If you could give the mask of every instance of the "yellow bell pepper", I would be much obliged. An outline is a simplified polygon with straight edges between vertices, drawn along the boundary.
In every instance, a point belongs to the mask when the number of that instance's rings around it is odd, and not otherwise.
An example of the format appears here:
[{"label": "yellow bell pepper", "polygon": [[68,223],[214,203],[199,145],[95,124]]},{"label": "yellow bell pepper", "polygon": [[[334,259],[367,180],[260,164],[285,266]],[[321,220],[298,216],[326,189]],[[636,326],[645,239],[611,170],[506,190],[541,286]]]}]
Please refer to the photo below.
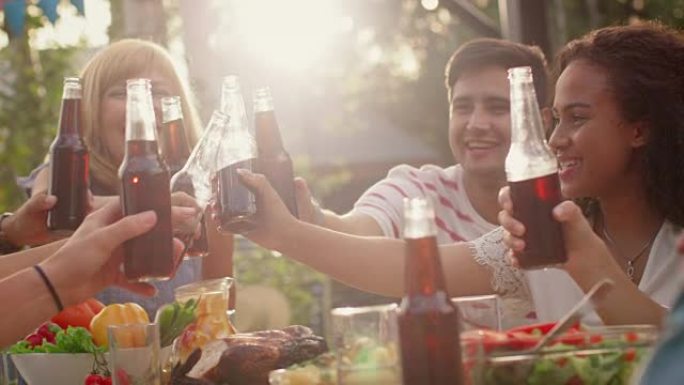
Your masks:
[{"label": "yellow bell pepper", "polygon": [[[91,320],[90,327],[91,332],[94,342],[99,346],[108,347],[108,325],[119,325],[145,323],[150,323],[147,312],[139,305],[135,303],[126,303],[124,304],[112,304],[107,306],[103,309]],[[145,342],[144,330],[139,330],[140,334],[132,332],[117,336],[118,345],[121,347],[127,347],[144,346]]]}]

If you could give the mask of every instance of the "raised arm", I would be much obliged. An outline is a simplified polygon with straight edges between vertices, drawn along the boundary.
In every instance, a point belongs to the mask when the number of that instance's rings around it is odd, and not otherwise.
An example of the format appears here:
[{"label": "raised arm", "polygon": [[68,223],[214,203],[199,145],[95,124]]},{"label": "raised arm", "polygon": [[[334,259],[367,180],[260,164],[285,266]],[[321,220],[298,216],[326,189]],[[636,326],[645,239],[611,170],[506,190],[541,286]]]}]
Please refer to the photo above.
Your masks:
[{"label": "raised arm", "polygon": [[379,236],[384,235],[382,229],[373,218],[365,214],[352,211],[344,215],[340,215],[330,210],[322,209],[318,203],[314,200],[306,182],[303,178],[299,177],[295,179],[296,196],[299,215],[299,219],[306,222],[340,232],[351,234],[367,236]]},{"label": "raised arm", "polygon": [[[399,297],[403,294],[404,274],[404,241],[380,237],[363,237],[342,233],[300,221],[291,216],[276,194],[263,176],[241,171],[244,182],[254,190],[257,197],[259,216],[259,227],[245,236],[264,247],[277,250],[292,258],[351,286],[367,291],[389,296]],[[464,243],[440,247],[449,293],[453,296],[487,294],[492,292],[490,281],[491,275],[487,269],[475,262],[469,249]]]}]

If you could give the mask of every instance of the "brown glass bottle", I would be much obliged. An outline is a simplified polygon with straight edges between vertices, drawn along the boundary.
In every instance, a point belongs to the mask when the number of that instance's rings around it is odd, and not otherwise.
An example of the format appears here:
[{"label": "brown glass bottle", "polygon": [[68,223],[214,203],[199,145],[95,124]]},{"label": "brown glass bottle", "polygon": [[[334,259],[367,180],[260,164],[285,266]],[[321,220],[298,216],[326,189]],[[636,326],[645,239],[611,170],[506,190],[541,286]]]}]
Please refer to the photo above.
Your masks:
[{"label": "brown glass bottle", "polygon": [[436,239],[436,231],[432,206],[428,201],[421,199],[405,200],[405,218],[404,237],[406,241],[405,294],[402,300],[398,316],[398,322],[404,385],[458,385],[464,383],[460,344],[459,321],[459,311],[450,299],[446,290]]},{"label": "brown glass bottle", "polygon": [[275,115],[270,87],[261,87],[254,92],[254,118],[255,136],[258,152],[255,170],[259,173],[264,174],[285,204],[292,215],[298,217],[297,205],[295,191],[292,159],[284,147],[278,123]]},{"label": "brown glass bottle", "polygon": [[520,266],[525,269],[535,269],[567,262],[561,225],[552,216],[552,209],[562,201],[560,190],[557,161],[545,139],[541,116],[535,93],[532,75],[530,67],[517,67],[509,69],[511,109],[511,145],[505,164],[507,178],[513,203],[513,215],[525,225],[525,250],[516,254]]},{"label": "brown glass bottle", "polygon": [[89,154],[80,132],[81,122],[81,84],[78,78],[69,77],[64,79],[64,86],[58,134],[51,145],[49,154],[50,166],[48,194],[57,196],[57,203],[47,214],[47,226],[49,230],[57,232],[71,232],[77,229],[87,215],[88,207],[89,163]]},{"label": "brown glass bottle", "polygon": [[188,143],[183,120],[181,101],[179,96],[163,97],[161,101],[162,111],[162,126],[159,133],[160,139],[161,154],[169,168],[170,175],[172,176],[182,169],[190,155],[190,147]]},{"label": "brown glass bottle", "polygon": [[244,186],[236,171],[241,168],[251,171],[257,154],[255,141],[249,129],[245,108],[238,77],[232,74],[224,79],[222,94],[222,112],[228,115],[229,119],[221,139],[221,144],[217,156],[217,203],[220,231],[235,233],[244,233],[254,228],[255,224],[257,211],[255,197],[251,190]]},{"label": "brown glass bottle", "polygon": [[126,141],[125,156],[119,171],[122,187],[122,199],[124,215],[131,215],[150,210],[155,211],[157,218],[155,226],[148,232],[124,243],[124,271],[127,278],[132,281],[143,281],[164,280],[170,278],[174,269],[173,246],[171,219],[170,180],[168,168],[159,155],[156,134],[156,126],[152,102],[150,81],[146,79],[129,79],[127,83],[126,126]]}]

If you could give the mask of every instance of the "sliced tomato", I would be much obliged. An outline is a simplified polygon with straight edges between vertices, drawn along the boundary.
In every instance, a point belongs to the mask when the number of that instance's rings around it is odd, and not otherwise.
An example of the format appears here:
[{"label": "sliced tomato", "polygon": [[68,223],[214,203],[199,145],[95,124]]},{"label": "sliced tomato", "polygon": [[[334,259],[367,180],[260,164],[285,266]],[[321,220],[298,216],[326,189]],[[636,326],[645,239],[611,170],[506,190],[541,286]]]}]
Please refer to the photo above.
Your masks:
[{"label": "sliced tomato", "polygon": [[[556,322],[549,322],[547,323],[541,323],[526,325],[521,326],[512,328],[507,331],[509,333],[518,333],[520,332],[530,334],[539,334],[544,335],[548,333],[556,324]],[[579,331],[580,326],[579,322],[572,326],[567,330],[572,331]]]}]

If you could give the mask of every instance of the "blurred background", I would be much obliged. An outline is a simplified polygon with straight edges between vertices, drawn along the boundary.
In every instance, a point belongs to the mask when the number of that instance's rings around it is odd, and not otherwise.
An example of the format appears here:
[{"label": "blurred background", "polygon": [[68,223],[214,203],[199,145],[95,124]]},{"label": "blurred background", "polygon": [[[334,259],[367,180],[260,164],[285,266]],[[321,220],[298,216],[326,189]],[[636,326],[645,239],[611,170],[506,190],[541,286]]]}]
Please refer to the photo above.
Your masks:
[{"label": "blurred background", "polygon": [[[85,61],[102,46],[126,36],[153,40],[169,49],[194,92],[204,121],[218,105],[221,77],[232,73],[240,75],[249,113],[252,88],[268,84],[273,90],[275,106],[285,144],[295,163],[295,173],[306,178],[316,197],[326,208],[345,213],[365,189],[382,178],[391,167],[401,163],[450,165],[452,160],[446,139],[448,112],[443,70],[449,57],[463,42],[478,36],[504,37],[541,46],[549,58],[566,41],[601,26],[630,23],[642,19],[658,19],[671,26],[684,26],[684,0],[0,0],[0,211],[12,211],[26,198],[14,182],[43,161],[57,128],[63,76],[76,74]],[[320,332],[331,307],[392,301],[351,290],[287,259],[240,240],[236,256],[236,277],[239,283],[238,329],[261,329],[295,323],[308,325]]]}]

